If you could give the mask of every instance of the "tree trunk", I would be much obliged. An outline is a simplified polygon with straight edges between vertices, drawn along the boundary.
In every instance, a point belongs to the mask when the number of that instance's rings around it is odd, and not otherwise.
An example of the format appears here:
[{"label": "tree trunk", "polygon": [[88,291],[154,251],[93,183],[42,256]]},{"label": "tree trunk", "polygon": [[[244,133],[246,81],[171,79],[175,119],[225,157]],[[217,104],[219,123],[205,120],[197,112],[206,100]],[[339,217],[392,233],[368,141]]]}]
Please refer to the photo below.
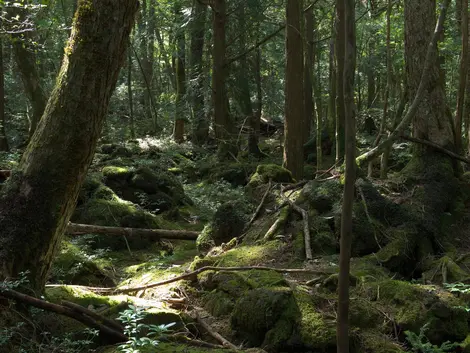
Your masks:
[{"label": "tree trunk", "polygon": [[315,113],[313,95],[313,68],[314,62],[313,39],[314,30],[313,19],[313,8],[311,7],[304,13],[305,19],[305,39],[306,49],[304,53],[305,60],[304,65],[304,106],[303,139],[304,144],[309,140],[311,131],[312,121],[314,119]]},{"label": "tree trunk", "polygon": [[260,124],[262,112],[263,100],[262,87],[261,64],[262,59],[261,52],[261,48],[258,47],[256,50],[255,63],[255,78],[257,98],[255,111],[250,120],[250,131],[248,141],[248,150],[251,155],[257,156],[262,155],[258,145],[259,141],[260,128]]},{"label": "tree trunk", "polygon": [[337,346],[337,353],[349,353],[349,297],[350,267],[351,248],[352,238],[352,223],[356,170],[355,154],[356,152],[356,138],[354,96],[354,84],[356,60],[355,6],[355,0],[344,0],[345,18],[345,48],[344,81],[343,91],[345,106],[345,142],[346,148],[345,163],[346,167],[345,172],[345,182],[343,194],[343,200],[341,222],[340,254],[339,267],[338,290]]},{"label": "tree trunk", "polygon": [[304,105],[303,101],[304,97],[303,90],[303,43],[301,25],[303,4],[303,0],[287,0],[286,11],[286,64],[285,95],[284,152],[284,164],[287,169],[291,171],[294,178],[300,181],[303,177],[303,141]]},{"label": "tree trunk", "polygon": [[215,0],[212,7],[213,11],[213,34],[214,38],[213,53],[212,96],[214,111],[214,126],[215,134],[218,145],[218,158],[221,160],[232,158],[236,153],[237,147],[233,139],[233,131],[234,127],[230,116],[226,86],[227,71],[226,62],[226,22],[227,18],[226,9],[226,0]]},{"label": "tree trunk", "polygon": [[202,4],[197,0],[193,0],[193,11],[190,37],[191,37],[190,57],[191,83],[192,121],[193,121],[192,140],[196,145],[202,145],[207,141],[209,133],[209,123],[205,114],[204,93],[204,82],[205,78],[203,74],[203,55],[207,7],[206,5]]},{"label": "tree trunk", "polygon": [[457,106],[455,124],[456,133],[455,140],[456,149],[459,153],[462,149],[462,131],[463,115],[468,72],[468,42],[469,38],[468,31],[468,0],[461,0],[461,28],[462,48],[460,60],[459,79],[459,87],[457,101]]},{"label": "tree trunk", "polygon": [[134,113],[133,101],[132,80],[132,51],[130,47],[129,47],[127,51],[128,53],[128,70],[127,81],[128,95],[129,111],[129,115],[130,133],[131,139],[135,139],[135,134]]},{"label": "tree trunk", "polygon": [[0,199],[0,279],[17,278],[21,272],[29,270],[28,284],[34,292],[39,294],[43,289],[52,260],[59,246],[63,233],[74,210],[79,191],[93,157],[109,102],[125,57],[130,33],[139,2],[132,0],[91,0],[80,2],[57,82],[41,121],[19,164],[18,168],[2,189]]},{"label": "tree trunk", "polygon": [[336,98],[336,160],[337,162],[343,158],[345,150],[344,148],[345,140],[345,116],[344,97],[341,93],[343,89],[344,73],[345,43],[345,8],[344,0],[336,0],[336,36],[335,40],[336,74],[336,87],[337,91]]},{"label": "tree trunk", "polygon": [[0,151],[9,151],[9,146],[6,134],[5,127],[6,120],[5,115],[5,99],[4,78],[5,74],[4,70],[3,53],[3,42],[0,37]]},{"label": "tree trunk", "polygon": [[[173,136],[176,143],[184,143],[185,122],[186,118],[185,113],[186,79],[185,64],[185,37],[184,28],[176,28],[177,34],[176,32],[177,57],[175,58],[176,64],[176,77],[177,83],[176,87],[175,118]],[[180,5],[175,5],[175,15],[177,23],[183,23]]]},{"label": "tree trunk", "polygon": [[336,121],[336,97],[337,93],[336,84],[337,80],[336,79],[335,54],[335,50],[334,39],[330,40],[329,61],[329,79],[328,81],[329,85],[328,89],[329,93],[328,108],[328,131],[331,141],[335,141]]}]

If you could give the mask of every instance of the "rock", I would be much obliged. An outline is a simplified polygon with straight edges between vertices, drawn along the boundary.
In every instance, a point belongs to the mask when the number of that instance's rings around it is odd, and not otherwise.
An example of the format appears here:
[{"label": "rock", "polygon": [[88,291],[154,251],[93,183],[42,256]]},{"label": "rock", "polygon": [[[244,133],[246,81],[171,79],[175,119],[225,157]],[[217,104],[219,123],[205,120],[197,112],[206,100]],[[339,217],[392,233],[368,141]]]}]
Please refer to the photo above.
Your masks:
[{"label": "rock", "polygon": [[274,164],[260,164],[257,168],[255,173],[251,177],[249,182],[247,186],[250,188],[255,188],[260,185],[267,183],[271,180],[277,183],[290,183],[294,181],[291,172],[284,168],[278,165]]},{"label": "rock", "polygon": [[304,186],[299,197],[298,203],[302,203],[306,202],[310,207],[318,212],[318,214],[323,214],[332,211],[334,205],[340,205],[342,198],[343,187],[339,181],[340,180],[331,180],[319,183],[318,181],[312,180]]},{"label": "rock", "polygon": [[220,245],[228,242],[232,239],[241,235],[245,225],[246,216],[243,212],[243,205],[235,201],[230,201],[223,204],[218,208],[211,221],[204,229],[199,236],[196,243],[199,251],[203,252],[207,252],[211,247]]}]

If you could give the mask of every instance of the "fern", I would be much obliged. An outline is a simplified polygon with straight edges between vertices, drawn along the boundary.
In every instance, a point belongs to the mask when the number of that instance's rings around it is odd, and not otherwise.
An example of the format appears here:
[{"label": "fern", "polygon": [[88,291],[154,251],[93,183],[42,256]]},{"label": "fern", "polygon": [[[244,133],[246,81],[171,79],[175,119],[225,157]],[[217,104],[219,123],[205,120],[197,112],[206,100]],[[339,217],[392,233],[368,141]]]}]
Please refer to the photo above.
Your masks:
[{"label": "fern", "polygon": [[420,330],[419,336],[415,333],[410,331],[405,331],[406,338],[412,348],[413,352],[420,353],[438,353],[453,352],[456,348],[460,346],[458,343],[452,343],[449,341],[442,343],[441,346],[438,346],[431,344],[425,334],[425,333],[429,328],[429,323],[426,323]]}]

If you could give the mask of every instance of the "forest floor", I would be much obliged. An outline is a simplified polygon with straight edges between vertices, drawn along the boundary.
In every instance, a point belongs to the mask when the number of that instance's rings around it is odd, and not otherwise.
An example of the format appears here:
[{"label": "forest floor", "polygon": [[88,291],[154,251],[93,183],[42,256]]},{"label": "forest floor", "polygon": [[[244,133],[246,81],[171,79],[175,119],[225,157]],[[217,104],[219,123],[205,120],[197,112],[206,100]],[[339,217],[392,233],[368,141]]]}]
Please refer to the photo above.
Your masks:
[{"label": "forest floor", "polygon": [[[335,329],[337,300],[338,246],[342,190],[340,170],[332,169],[331,156],[325,156],[323,177],[312,180],[316,169],[306,164],[307,183],[298,185],[280,165],[281,156],[277,140],[266,140],[261,147],[270,154],[261,161],[244,157],[221,164],[216,161],[212,152],[187,145],[177,146],[166,141],[141,140],[124,145],[102,144],[79,198],[72,222],[108,226],[201,231],[198,241],[159,241],[141,236],[80,235],[66,238],[54,264],[45,297],[52,302],[70,301],[114,319],[119,317],[129,326],[135,325],[134,340],[124,345],[105,346],[79,322],[50,313],[34,313],[34,324],[12,325],[0,334],[0,352],[30,351],[47,352],[188,352],[231,352],[230,347],[246,352],[336,352]],[[405,182],[398,173],[385,181],[370,180],[359,175],[354,210],[354,237],[351,267],[351,350],[358,353],[443,352],[470,352],[469,322],[470,240],[469,180],[465,174],[458,182],[464,193],[433,222],[415,221],[423,206],[415,200],[424,186]],[[395,170],[400,170],[409,160],[409,145],[395,145],[392,161]],[[154,339],[145,340],[152,326],[170,325],[169,331]],[[15,156],[2,156],[0,169],[14,168]],[[445,236],[426,239],[425,232],[433,231],[436,221]],[[193,272],[197,274],[165,285],[149,285]],[[42,334],[33,340],[25,338],[30,325]],[[306,260],[307,253],[305,237],[310,238],[311,261]],[[308,212],[308,225],[299,213],[299,208]],[[148,287],[129,291],[121,289]],[[109,288],[103,294],[99,288]]]}]

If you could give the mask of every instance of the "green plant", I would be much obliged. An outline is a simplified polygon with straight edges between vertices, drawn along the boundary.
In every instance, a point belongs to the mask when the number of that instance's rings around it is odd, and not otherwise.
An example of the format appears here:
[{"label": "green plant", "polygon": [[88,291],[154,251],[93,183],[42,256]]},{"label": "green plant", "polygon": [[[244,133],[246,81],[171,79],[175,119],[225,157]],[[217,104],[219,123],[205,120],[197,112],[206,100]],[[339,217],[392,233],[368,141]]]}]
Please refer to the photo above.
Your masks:
[{"label": "green plant", "polygon": [[[160,343],[157,339],[163,335],[171,327],[175,325],[175,323],[171,323],[166,325],[148,325],[141,322],[145,317],[146,313],[143,309],[132,305],[130,305],[128,309],[122,312],[118,318],[124,325],[124,333],[129,337],[129,341],[119,346],[118,348],[121,352],[128,353],[141,353],[140,349],[147,346],[156,346]],[[147,331],[147,335],[142,337],[142,333]]]},{"label": "green plant", "polygon": [[446,283],[444,284],[444,288],[453,293],[466,294],[470,292],[470,285],[462,283],[458,282],[460,283],[450,283],[452,284]]},{"label": "green plant", "polygon": [[461,345],[456,343],[452,343],[449,341],[442,343],[441,346],[438,346],[431,344],[425,334],[429,327],[429,323],[426,323],[420,330],[419,336],[415,333],[410,331],[405,331],[406,338],[412,348],[413,352],[422,353],[437,353],[452,352]]}]

